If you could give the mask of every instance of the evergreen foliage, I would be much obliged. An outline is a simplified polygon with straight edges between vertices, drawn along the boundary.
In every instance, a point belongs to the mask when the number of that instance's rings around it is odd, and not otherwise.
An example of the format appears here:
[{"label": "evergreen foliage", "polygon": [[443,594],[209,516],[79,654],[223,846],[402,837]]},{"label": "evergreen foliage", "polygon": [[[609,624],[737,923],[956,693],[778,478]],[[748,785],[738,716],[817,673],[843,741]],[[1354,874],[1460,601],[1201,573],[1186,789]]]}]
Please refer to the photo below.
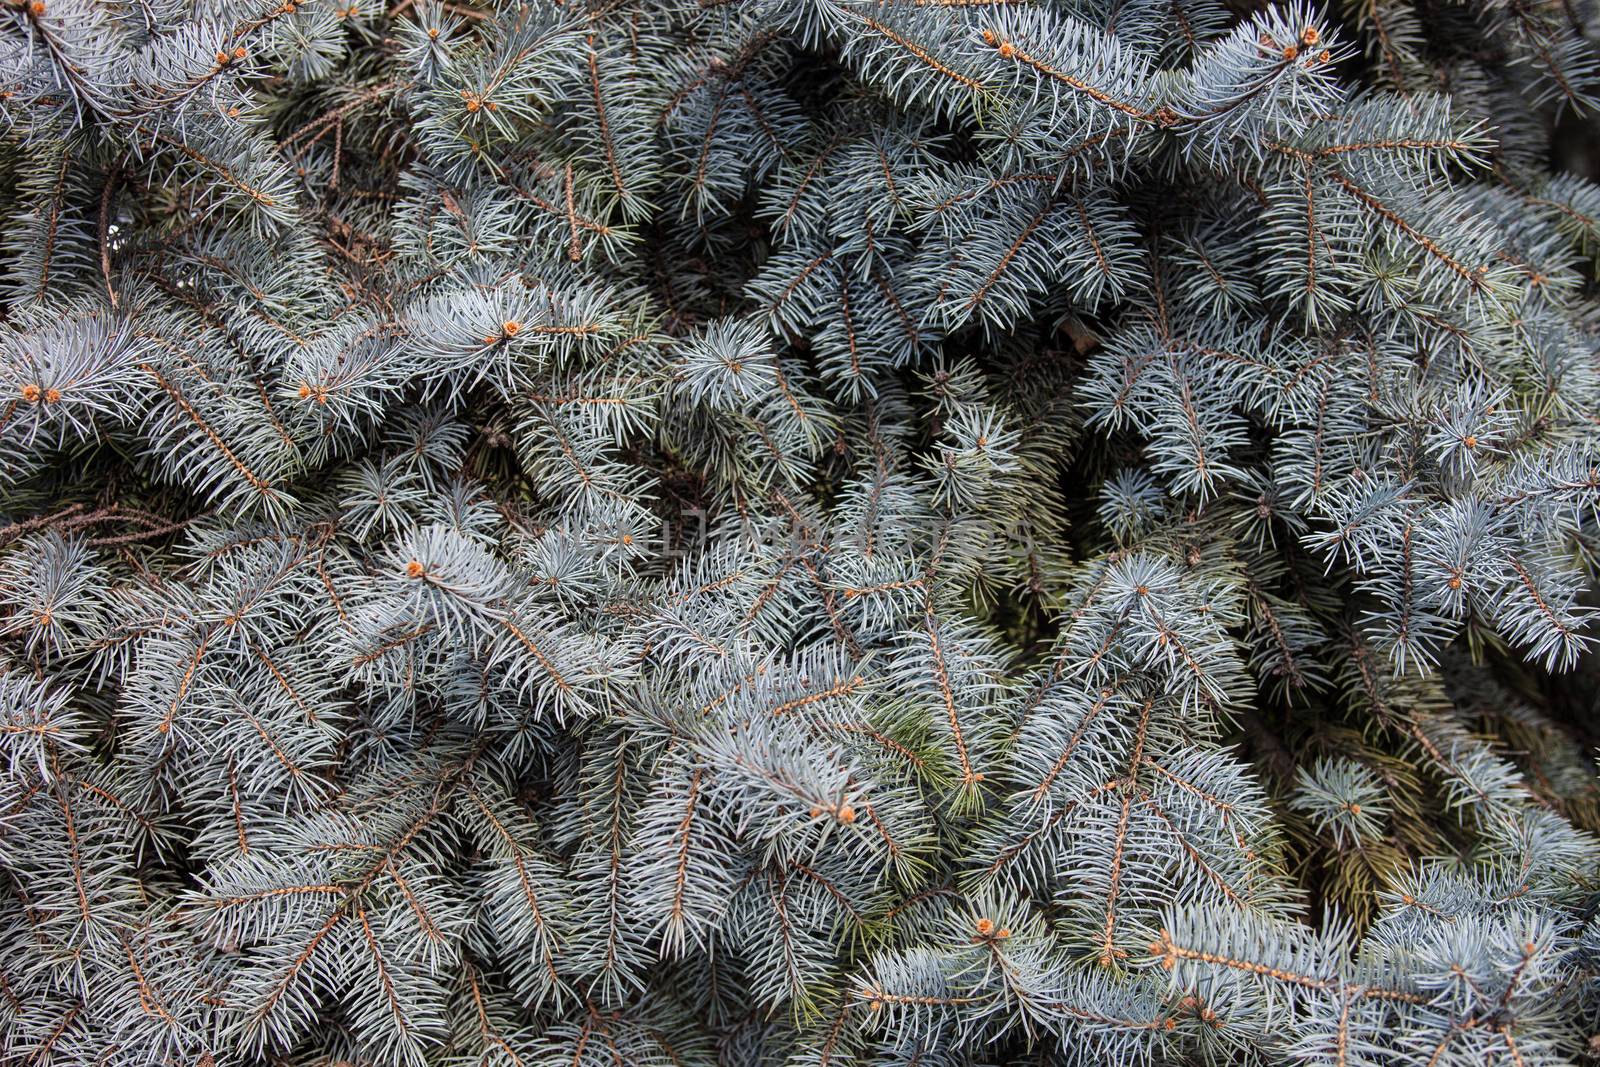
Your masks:
[{"label": "evergreen foliage", "polygon": [[1600,104],[1600,18],[1590,0],[1363,0],[1329,8],[1194,0],[397,0],[5,0],[0,35],[0,1060],[16,1064],[426,1067],[1280,1063],[1523,1067],[1580,1060],[1600,1025],[1600,794],[1591,648],[1600,534],[1600,185],[1549,169],[1552,136]]}]

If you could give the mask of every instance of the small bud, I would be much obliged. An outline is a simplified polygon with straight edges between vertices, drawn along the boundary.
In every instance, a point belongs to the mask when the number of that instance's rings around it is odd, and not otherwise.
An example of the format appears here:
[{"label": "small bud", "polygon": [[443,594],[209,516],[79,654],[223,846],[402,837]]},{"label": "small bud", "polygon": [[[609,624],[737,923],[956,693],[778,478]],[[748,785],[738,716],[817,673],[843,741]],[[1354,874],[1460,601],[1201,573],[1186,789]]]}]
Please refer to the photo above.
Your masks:
[{"label": "small bud", "polygon": [[997,37],[992,29],[985,28],[981,32],[981,36],[984,43],[992,47],[997,43]]},{"label": "small bud", "polygon": [[1476,448],[1478,441],[1475,435],[1471,435],[1469,434],[1463,438],[1463,443],[1467,449],[1472,449]]},{"label": "small bud", "polygon": [[1002,58],[1011,59],[1015,54],[1015,47],[1008,41],[1001,43],[998,47],[998,52]]},{"label": "small bud", "polygon": [[225,66],[230,62],[230,58],[227,53],[219,51],[215,56],[215,60],[218,66]]},{"label": "small bud", "polygon": [[1359,815],[1362,809],[1359,803],[1352,802],[1348,806],[1350,812],[1355,815]]},{"label": "small bud", "polygon": [[58,389],[51,387],[46,390],[44,398],[47,404],[53,404],[58,402],[61,398],[61,394]]},{"label": "small bud", "polygon": [[1285,47],[1282,52],[1283,58],[1288,61],[1295,60],[1299,54],[1299,50],[1298,46],[1292,44]]},{"label": "small bud", "polygon": [[41,390],[37,385],[30,383],[24,385],[21,390],[21,396],[26,402],[33,403],[37,403],[41,396]]},{"label": "small bud", "polygon": [[855,821],[856,815],[855,809],[850,805],[846,804],[839,809],[837,813],[837,818],[839,822],[846,825],[851,824]]},{"label": "small bud", "polygon": [[306,383],[301,383],[297,391],[300,399],[308,399],[311,394],[311,387]]},{"label": "small bud", "polygon": [[493,335],[486,335],[483,340],[484,345],[489,346],[496,344],[499,338]]},{"label": "small bud", "polygon": [[1003,927],[995,934],[996,938],[1002,940],[1007,939],[1011,936],[1011,932],[1008,927]]},{"label": "small bud", "polygon": [[1302,33],[1300,40],[1304,45],[1309,46],[1317,44],[1320,39],[1320,31],[1314,26],[1307,26]]},{"label": "small bud", "polygon": [[1459,590],[1463,584],[1460,575],[1452,575],[1448,580],[1447,584],[1451,590]]},{"label": "small bud", "polygon": [[36,17],[42,16],[46,10],[46,3],[42,0],[34,0],[29,6],[29,11]]},{"label": "small bud", "polygon": [[248,54],[247,49],[241,46],[237,46],[233,51],[233,58],[239,60],[246,58]]},{"label": "small bud", "polygon": [[986,917],[982,917],[977,920],[975,925],[977,932],[980,936],[987,937],[994,931],[994,925],[992,921]]},{"label": "small bud", "polygon": [[423,565],[417,560],[413,559],[406,565],[406,572],[408,577],[415,578],[422,576],[424,569]]},{"label": "small bud", "polygon": [[1328,63],[1331,59],[1331,52],[1325,49],[1318,53],[1317,59],[1321,63]]},{"label": "small bud", "polygon": [[506,336],[514,336],[521,330],[521,325],[519,321],[515,320],[507,320],[501,325]]},{"label": "small bud", "polygon": [[437,39],[440,35],[440,30],[436,27],[431,27],[428,31],[428,35],[430,39]]}]

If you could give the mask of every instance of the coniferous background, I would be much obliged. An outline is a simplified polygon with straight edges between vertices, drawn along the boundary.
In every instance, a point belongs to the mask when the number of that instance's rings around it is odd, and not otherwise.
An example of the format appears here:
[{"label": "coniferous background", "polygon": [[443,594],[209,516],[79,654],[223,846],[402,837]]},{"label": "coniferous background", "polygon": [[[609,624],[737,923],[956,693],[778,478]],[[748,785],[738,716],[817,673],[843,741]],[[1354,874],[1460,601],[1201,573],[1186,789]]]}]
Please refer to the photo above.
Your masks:
[{"label": "coniferous background", "polygon": [[1286,1063],[1436,1067],[1575,1063],[1600,1052],[1600,724],[1592,646],[1600,530],[1600,198],[1595,157],[1600,21],[1591,0],[1355,0],[1329,7],[1212,0],[272,0],[5,0],[0,25],[0,1052],[5,1064],[422,1067]]}]

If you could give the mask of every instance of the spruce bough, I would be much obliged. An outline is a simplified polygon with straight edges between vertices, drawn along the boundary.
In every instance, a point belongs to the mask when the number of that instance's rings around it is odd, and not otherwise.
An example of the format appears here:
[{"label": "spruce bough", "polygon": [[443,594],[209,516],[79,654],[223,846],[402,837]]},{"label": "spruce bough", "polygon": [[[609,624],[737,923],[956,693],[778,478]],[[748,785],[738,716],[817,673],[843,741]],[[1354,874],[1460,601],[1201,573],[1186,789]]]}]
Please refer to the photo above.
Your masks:
[{"label": "spruce bough", "polygon": [[530,0],[520,3],[27,0],[0,11],[0,1060],[28,1064],[441,1067],[931,1064],[1552,1064],[1588,1055],[1600,1008],[1600,806],[1591,664],[1600,527],[1600,186],[1551,167],[1552,138],[1600,104],[1594,5],[1541,0],[1250,6],[1201,0]]}]

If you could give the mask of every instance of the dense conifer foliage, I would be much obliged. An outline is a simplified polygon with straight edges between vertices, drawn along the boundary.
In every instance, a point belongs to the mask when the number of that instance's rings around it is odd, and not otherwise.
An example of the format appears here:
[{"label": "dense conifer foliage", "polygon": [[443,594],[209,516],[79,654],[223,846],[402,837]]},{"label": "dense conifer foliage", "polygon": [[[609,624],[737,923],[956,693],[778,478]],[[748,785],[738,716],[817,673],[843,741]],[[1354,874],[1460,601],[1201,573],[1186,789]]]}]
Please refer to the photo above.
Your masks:
[{"label": "dense conifer foliage", "polygon": [[1337,7],[1182,0],[6,0],[0,23],[0,1059],[12,1064],[425,1067],[1280,1063],[1534,1066],[1585,1058],[1600,1027],[1600,733],[1590,661],[1600,529],[1600,186],[1551,166],[1553,137],[1600,104],[1596,11],[1586,0],[1358,0]]}]

